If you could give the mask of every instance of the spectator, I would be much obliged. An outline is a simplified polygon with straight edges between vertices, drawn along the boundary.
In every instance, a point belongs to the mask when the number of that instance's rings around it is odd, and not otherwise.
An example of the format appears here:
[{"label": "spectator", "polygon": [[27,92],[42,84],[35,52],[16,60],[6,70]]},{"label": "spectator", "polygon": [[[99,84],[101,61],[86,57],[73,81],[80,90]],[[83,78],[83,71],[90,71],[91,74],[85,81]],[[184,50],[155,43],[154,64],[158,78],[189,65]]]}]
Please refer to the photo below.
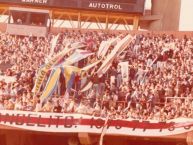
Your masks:
[{"label": "spectator", "polygon": [[[86,114],[103,117],[107,117],[109,113],[111,118],[125,119],[129,118],[146,120],[151,119],[162,121],[179,117],[192,117],[193,111],[193,65],[192,61],[193,55],[193,38],[188,38],[178,39],[173,36],[167,35],[158,35],[154,34],[142,35],[138,35],[136,39],[132,41],[131,45],[125,50],[124,54],[115,59],[107,73],[98,79],[97,71],[102,63],[98,64],[95,68],[90,70],[84,74],[84,80],[81,80],[82,76],[78,74],[75,79],[74,91],[70,95],[69,99],[63,97],[63,95],[53,96],[51,100],[46,101],[43,108],[38,96],[35,96],[32,92],[37,71],[45,62],[50,52],[50,42],[53,35],[51,34],[44,38],[36,38],[32,36],[27,37],[21,36],[15,36],[4,33],[0,33],[0,67],[1,75],[8,77],[16,77],[16,82],[7,83],[5,79],[0,81],[0,110],[14,110],[51,112],[78,113]],[[96,54],[100,43],[116,36],[117,35],[103,33],[91,32],[69,31],[64,31],[60,36],[53,54],[53,57],[64,48],[67,43],[81,42],[87,45],[84,49],[89,50]],[[129,62],[128,71],[128,82],[122,81],[121,69],[118,64],[120,60]],[[94,55],[83,60],[78,64],[81,68],[98,60]],[[93,83],[93,87],[86,92],[80,92],[80,88],[84,86],[90,79]],[[109,54],[116,44],[113,44],[106,53]],[[60,87],[58,90],[65,89]],[[41,89],[40,94],[43,93]]]},{"label": "spectator", "polygon": [[55,107],[54,105],[53,112],[57,113],[61,113],[62,111],[62,106],[61,106],[59,101],[57,101],[57,105]]}]

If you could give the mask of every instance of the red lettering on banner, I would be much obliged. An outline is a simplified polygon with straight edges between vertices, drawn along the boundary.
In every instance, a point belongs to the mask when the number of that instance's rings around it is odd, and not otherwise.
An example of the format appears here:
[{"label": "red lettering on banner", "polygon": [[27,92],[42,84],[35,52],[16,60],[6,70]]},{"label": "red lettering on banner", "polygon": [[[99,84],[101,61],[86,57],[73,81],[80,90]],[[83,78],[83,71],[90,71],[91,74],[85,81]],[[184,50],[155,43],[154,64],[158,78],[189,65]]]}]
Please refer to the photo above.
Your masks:
[{"label": "red lettering on banner", "polygon": [[[15,111],[1,111],[0,116],[0,125],[6,125],[12,127],[16,127],[29,130],[47,131],[51,131],[52,133],[52,128],[57,132],[76,132],[80,131],[80,127],[84,127],[88,130],[83,130],[86,131],[97,132],[99,131],[104,127],[105,123],[105,119],[101,118],[93,117],[85,115],[81,115],[73,114],[69,115],[67,114],[45,113],[41,113],[27,112],[19,111],[18,113]],[[122,133],[128,130],[127,134],[132,135],[136,135],[136,131],[140,131],[140,136],[141,136],[145,135],[142,133],[149,133],[154,136],[158,135],[157,134],[161,135],[166,134],[179,134],[178,132],[179,130],[185,133],[185,132],[192,131],[193,121],[193,120],[188,122],[154,122],[147,121],[131,120],[117,120],[109,119],[107,122],[107,129],[117,132]]]}]

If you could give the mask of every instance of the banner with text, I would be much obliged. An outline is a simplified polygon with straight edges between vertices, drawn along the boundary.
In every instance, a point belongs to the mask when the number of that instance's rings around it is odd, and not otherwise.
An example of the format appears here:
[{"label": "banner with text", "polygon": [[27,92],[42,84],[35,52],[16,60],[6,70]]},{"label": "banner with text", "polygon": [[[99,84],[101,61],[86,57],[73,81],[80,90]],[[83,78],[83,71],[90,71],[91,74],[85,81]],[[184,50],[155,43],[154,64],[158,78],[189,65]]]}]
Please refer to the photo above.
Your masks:
[{"label": "banner with text", "polygon": [[[82,132],[100,134],[105,123],[105,119],[86,115],[76,114],[41,113],[34,112],[12,111],[8,111],[0,110],[0,129],[3,125],[4,129],[6,126],[10,128],[27,130],[44,132],[67,133],[77,133]],[[193,119],[180,118],[178,119],[170,120],[166,122],[146,121],[142,121],[129,119],[125,120],[118,120],[108,119],[107,124],[106,122],[107,128],[106,133],[107,135],[142,136],[158,137],[165,136],[173,136],[193,131]]]}]

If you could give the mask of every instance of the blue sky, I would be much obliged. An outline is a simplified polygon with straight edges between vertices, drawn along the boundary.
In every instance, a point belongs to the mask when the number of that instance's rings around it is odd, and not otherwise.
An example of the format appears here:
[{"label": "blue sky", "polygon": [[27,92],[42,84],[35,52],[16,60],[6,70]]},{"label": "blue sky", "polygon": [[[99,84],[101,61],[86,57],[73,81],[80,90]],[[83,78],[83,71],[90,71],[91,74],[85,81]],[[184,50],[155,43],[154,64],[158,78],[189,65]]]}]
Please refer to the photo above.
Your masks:
[{"label": "blue sky", "polygon": [[180,23],[180,27],[179,29],[183,31],[193,31],[193,0],[182,0],[181,8]]}]

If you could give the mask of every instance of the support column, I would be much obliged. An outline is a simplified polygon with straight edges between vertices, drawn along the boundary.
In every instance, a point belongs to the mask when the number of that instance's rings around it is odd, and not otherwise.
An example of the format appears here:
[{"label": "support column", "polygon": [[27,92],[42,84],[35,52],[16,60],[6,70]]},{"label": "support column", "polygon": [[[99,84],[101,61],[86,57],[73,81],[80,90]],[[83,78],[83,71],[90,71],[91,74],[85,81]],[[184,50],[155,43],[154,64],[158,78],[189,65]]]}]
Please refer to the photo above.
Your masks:
[{"label": "support column", "polygon": [[160,15],[161,17],[161,19],[152,21],[150,24],[149,29],[152,30],[170,30],[175,31],[179,29],[180,12],[181,8],[181,0],[152,0],[152,5],[151,14],[154,15]]},{"label": "support column", "polygon": [[68,145],[78,145],[79,143],[78,138],[76,137],[72,137],[68,139]]},{"label": "support column", "polygon": [[139,17],[137,16],[135,16],[133,20],[133,30],[138,30],[139,24]]},{"label": "support column", "polygon": [[79,11],[78,16],[78,24],[77,28],[80,29],[81,29],[81,13]]},{"label": "support column", "polygon": [[78,133],[78,137],[81,144],[82,145],[90,145],[97,142],[98,141],[97,138],[95,138],[91,137],[88,133]]},{"label": "support column", "polygon": [[188,133],[187,134],[187,138],[186,139],[187,145],[193,145],[193,131],[192,131]]},{"label": "support column", "polygon": [[106,16],[105,29],[106,30],[108,30],[108,26],[109,22],[108,23],[109,15],[108,13]]},{"label": "support column", "polygon": [[7,132],[5,133],[6,139],[6,145],[27,145],[25,144],[30,145],[34,144],[33,143],[33,137],[30,136],[30,134],[24,132],[20,132],[18,130],[17,132],[12,130],[12,131]]}]

